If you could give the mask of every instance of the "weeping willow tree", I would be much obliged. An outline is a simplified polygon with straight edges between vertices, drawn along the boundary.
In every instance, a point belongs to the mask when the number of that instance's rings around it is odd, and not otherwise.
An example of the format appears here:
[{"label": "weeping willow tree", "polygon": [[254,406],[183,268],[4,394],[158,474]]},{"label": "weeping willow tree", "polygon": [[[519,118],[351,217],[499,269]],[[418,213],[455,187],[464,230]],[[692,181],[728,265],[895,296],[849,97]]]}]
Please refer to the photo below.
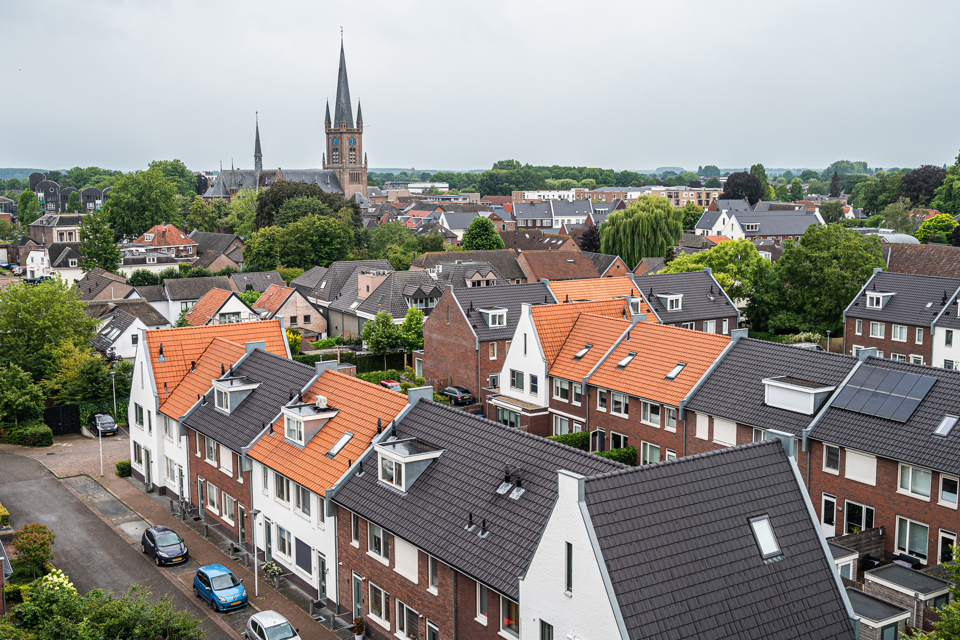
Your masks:
[{"label": "weeping willow tree", "polygon": [[600,225],[601,244],[600,253],[619,256],[632,268],[644,257],[664,257],[668,248],[676,246],[682,235],[683,225],[683,213],[681,209],[676,208],[665,198],[642,194],[637,201],[625,209],[611,213],[607,221]]}]

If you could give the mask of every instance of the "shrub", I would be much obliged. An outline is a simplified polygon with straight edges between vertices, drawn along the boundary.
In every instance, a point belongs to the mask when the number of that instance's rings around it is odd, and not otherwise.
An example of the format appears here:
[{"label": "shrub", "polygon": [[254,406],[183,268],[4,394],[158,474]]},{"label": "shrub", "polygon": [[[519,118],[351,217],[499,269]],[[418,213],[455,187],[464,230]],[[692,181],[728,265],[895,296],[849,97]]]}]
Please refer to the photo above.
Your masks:
[{"label": "shrub", "polygon": [[15,561],[18,566],[30,567],[35,577],[38,569],[42,572],[46,565],[53,557],[53,552],[51,548],[54,543],[55,535],[49,528],[42,524],[34,522],[26,524],[14,534],[13,543],[17,556]]},{"label": "shrub", "polygon": [[120,460],[115,463],[116,471],[116,475],[122,478],[130,477],[132,473],[131,466],[131,461],[128,459],[124,460]]},{"label": "shrub", "polygon": [[0,527],[5,527],[9,526],[10,519],[9,516],[9,511],[0,504]]},{"label": "shrub", "polygon": [[437,403],[446,405],[450,406],[450,398],[446,396],[439,394],[435,392],[433,394],[433,401]]},{"label": "shrub", "polygon": [[278,271],[282,280],[289,284],[293,280],[297,278],[304,273],[303,269],[290,267],[292,268],[280,268]]},{"label": "shrub", "polygon": [[600,452],[595,452],[600,456],[611,459],[618,462],[632,466],[637,466],[637,448],[632,446],[623,448]]},{"label": "shrub", "polygon": [[586,451],[589,451],[590,439],[590,433],[586,431],[582,431],[580,432],[548,437],[548,439],[553,440],[562,444]]},{"label": "shrub", "polygon": [[42,422],[36,421],[20,424],[19,427],[8,425],[4,431],[3,440],[8,443],[31,447],[41,447],[52,446],[53,442],[53,437],[52,430]]},{"label": "shrub", "polygon": [[313,348],[318,349],[326,349],[335,347],[344,343],[341,336],[334,337],[324,338],[312,343]]},{"label": "shrub", "polygon": [[394,369],[383,371],[375,371],[367,373],[358,373],[357,377],[374,384],[378,384],[385,380],[390,380],[399,381],[403,374],[399,371]]}]

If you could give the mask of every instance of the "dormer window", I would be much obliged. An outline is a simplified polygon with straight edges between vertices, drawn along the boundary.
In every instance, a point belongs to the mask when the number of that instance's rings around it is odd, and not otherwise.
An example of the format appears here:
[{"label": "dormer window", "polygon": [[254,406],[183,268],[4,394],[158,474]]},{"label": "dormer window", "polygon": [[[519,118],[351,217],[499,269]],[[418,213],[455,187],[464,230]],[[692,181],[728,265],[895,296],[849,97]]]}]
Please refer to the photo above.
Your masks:
[{"label": "dormer window", "polygon": [[487,309],[479,309],[480,312],[486,320],[487,323],[490,328],[502,327],[506,325],[506,309],[497,307],[493,308]]},{"label": "dormer window", "polygon": [[665,293],[663,294],[656,294],[668,311],[678,311],[682,309],[682,294],[676,293]]},{"label": "dormer window", "polygon": [[432,446],[416,438],[402,439],[375,445],[378,455],[378,476],[380,481],[398,490],[406,492],[421,474],[425,471],[432,461],[442,454],[443,450]]},{"label": "dormer window", "polygon": [[388,458],[382,457],[380,467],[380,480],[397,488],[403,491],[403,464],[394,460]]},{"label": "dormer window", "polygon": [[765,387],[765,403],[769,406],[812,416],[837,387],[831,386],[787,376],[780,376],[762,380]]},{"label": "dormer window", "polygon": [[867,292],[867,308],[874,309],[882,309],[887,303],[894,293],[885,293]]},{"label": "dormer window", "polygon": [[215,392],[215,400],[217,408],[229,413],[229,393],[217,389]]},{"label": "dormer window", "polygon": [[303,422],[292,418],[288,416],[286,419],[286,424],[285,437],[290,440],[294,441],[303,446]]},{"label": "dormer window", "polygon": [[229,414],[232,407],[239,406],[242,401],[253,391],[258,388],[260,383],[251,380],[245,376],[236,375],[231,377],[224,377],[214,380],[213,383],[216,408]]},{"label": "dormer window", "polygon": [[155,235],[151,233],[147,233],[149,234],[145,234],[144,239],[148,242],[152,241],[154,239]]},{"label": "dormer window", "polygon": [[[336,409],[328,406],[326,397],[318,395],[314,402],[303,402],[282,407],[281,412],[284,418],[284,431],[285,439],[291,443],[301,447],[305,446],[323,427],[327,423],[340,412]],[[342,444],[338,442],[327,455],[332,458],[339,450],[336,445],[344,446],[348,438]]]},{"label": "dormer window", "polygon": [[759,231],[759,223],[744,223],[744,232],[755,232]]},{"label": "dormer window", "polygon": [[77,265],[77,259],[70,259],[68,260],[70,268],[71,267],[76,267]]},{"label": "dormer window", "polygon": [[152,264],[156,263],[156,257],[147,257],[146,260],[147,264]]}]

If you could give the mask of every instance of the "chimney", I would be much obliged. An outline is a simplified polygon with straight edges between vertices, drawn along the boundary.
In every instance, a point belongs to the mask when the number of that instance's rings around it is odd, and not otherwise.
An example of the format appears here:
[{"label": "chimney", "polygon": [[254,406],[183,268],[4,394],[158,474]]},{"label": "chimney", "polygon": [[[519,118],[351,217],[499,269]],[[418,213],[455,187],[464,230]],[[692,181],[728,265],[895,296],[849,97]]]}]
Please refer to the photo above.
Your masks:
[{"label": "chimney", "polygon": [[878,357],[878,351],[876,347],[870,347],[868,348],[864,348],[860,350],[857,356],[859,361],[864,362],[870,357]]},{"label": "chimney", "polygon": [[251,342],[245,342],[245,353],[248,354],[252,353],[256,349],[260,349],[266,351],[266,341],[253,341]]},{"label": "chimney", "polygon": [[748,329],[744,328],[740,329],[734,329],[730,331],[730,336],[732,341],[735,342],[742,338],[748,338]]},{"label": "chimney", "polygon": [[780,440],[785,452],[789,458],[795,459],[796,455],[794,444],[795,438],[793,435],[780,431],[769,429],[771,430],[767,430],[767,435],[768,439],[776,439]]},{"label": "chimney", "polygon": [[419,387],[410,388],[407,393],[408,397],[408,402],[411,406],[417,404],[421,399],[432,400],[434,391],[432,386],[425,386]]},{"label": "chimney", "polygon": [[327,361],[319,361],[315,362],[315,372],[317,376],[321,376],[325,371],[330,370],[337,371],[338,362],[335,360],[329,360]]}]

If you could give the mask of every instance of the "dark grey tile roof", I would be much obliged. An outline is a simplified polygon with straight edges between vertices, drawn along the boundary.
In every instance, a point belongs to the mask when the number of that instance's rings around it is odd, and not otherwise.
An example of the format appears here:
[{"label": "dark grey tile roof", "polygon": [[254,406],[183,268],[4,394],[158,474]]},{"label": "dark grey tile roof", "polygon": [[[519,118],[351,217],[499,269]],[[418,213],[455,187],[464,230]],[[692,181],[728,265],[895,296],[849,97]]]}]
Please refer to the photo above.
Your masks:
[{"label": "dark grey tile roof", "polygon": [[[808,510],[803,494],[780,442],[775,440],[729,448],[593,477],[585,480],[585,500],[630,640],[645,638],[685,639],[689,638],[786,639],[841,638],[853,640],[853,630],[835,578],[833,560],[827,557],[820,541],[821,535]],[[764,563],[748,519],[767,514],[783,555],[778,561]]]},{"label": "dark grey tile roof", "polygon": [[530,251],[558,250],[569,242],[570,236],[554,233],[552,228],[547,230],[536,228],[522,227],[513,231],[498,230],[506,248],[517,252]]},{"label": "dark grey tile roof", "polygon": [[712,230],[715,226],[717,222],[724,213],[721,211],[716,211],[706,210],[699,219],[695,226],[698,229],[703,229]]},{"label": "dark grey tile roof", "polygon": [[[750,212],[737,212],[733,215],[743,230],[746,237],[761,236],[796,236],[803,235],[809,226],[821,222],[814,211],[799,210],[801,211],[775,211],[754,213]],[[757,231],[747,231],[745,225],[755,223],[760,225]]]},{"label": "dark grey tile roof", "polygon": [[935,577],[925,573],[896,564],[891,563],[866,572],[864,577],[871,576],[892,583],[921,594],[928,594],[950,588],[950,582]]},{"label": "dark grey tile roof", "polygon": [[124,332],[135,322],[136,318],[130,314],[121,309],[115,309],[109,317],[105,319],[97,334],[91,341],[91,345],[97,350],[104,351],[112,347],[115,342],[120,336]]},{"label": "dark grey tile roof", "polygon": [[553,216],[562,218],[575,217],[584,217],[593,212],[593,206],[590,200],[576,200],[572,201],[558,200],[551,200],[549,203]]},{"label": "dark grey tile roof", "polygon": [[849,599],[856,615],[875,622],[886,620],[897,615],[901,615],[909,610],[868,594],[856,588],[848,587],[846,590]]},{"label": "dark grey tile roof", "polygon": [[814,416],[770,406],[765,403],[765,387],[762,380],[773,377],[788,376],[829,386],[839,386],[856,364],[857,358],[840,354],[814,351],[756,339],[742,338],[735,343],[701,384],[687,404],[687,409],[734,421],[749,426],[774,429],[798,435],[813,421]]},{"label": "dark grey tile roof", "polygon": [[935,383],[906,422],[899,422],[831,406],[812,430],[811,437],[816,440],[851,448],[886,458],[913,464],[954,475],[960,475],[960,427],[956,427],[945,437],[933,435],[946,414],[958,415],[960,391],[960,372],[869,357],[865,364],[875,367],[936,378]]},{"label": "dark grey tile roof", "polygon": [[136,290],[143,299],[149,302],[165,301],[167,298],[163,285],[150,285],[137,287]]},{"label": "dark grey tile roof", "polygon": [[144,265],[148,264],[148,257],[154,259],[149,264],[178,264],[178,261],[173,256],[156,252],[151,252],[147,253],[137,253],[123,256],[122,266],[127,266]]},{"label": "dark grey tile roof", "polygon": [[[948,310],[944,314],[948,327],[951,316],[955,319],[957,307],[950,304],[960,289],[960,280],[951,278],[898,273],[879,272],[873,275],[863,290],[848,306],[846,313],[850,317],[914,325],[929,326],[947,305]],[[894,293],[882,309],[867,308],[867,295],[874,292]]]},{"label": "dark grey tile roof", "polygon": [[233,274],[230,277],[239,292],[243,292],[247,290],[248,285],[252,286],[253,290],[261,292],[265,291],[270,285],[277,284],[284,287],[284,282],[280,275],[277,271],[269,271],[265,272],[245,272]]},{"label": "dark grey tile roof", "polygon": [[473,212],[444,212],[440,220],[446,222],[446,227],[451,230],[466,230],[473,220],[481,214]]},{"label": "dark grey tile roof", "polygon": [[111,285],[127,282],[124,277],[106,271],[100,268],[94,268],[87,273],[75,284],[81,293],[81,298],[85,300],[91,300],[106,288]]},{"label": "dark grey tile roof", "polygon": [[375,260],[341,261],[332,263],[328,269],[320,279],[319,283],[313,288],[312,292],[306,295],[319,301],[333,301],[341,294],[341,290],[357,269],[369,269],[394,270],[387,260]]},{"label": "dark grey tile roof", "polygon": [[517,255],[514,251],[507,249],[501,250],[479,251],[460,251],[452,254],[448,252],[431,252],[423,254],[413,261],[412,265],[425,269],[433,268],[438,262],[447,261],[451,259],[466,261],[485,261],[494,266],[503,276],[511,281],[522,280],[526,277],[517,260]]},{"label": "dark grey tile roof", "polygon": [[291,282],[290,285],[300,291],[304,296],[310,296],[313,290],[320,282],[329,269],[327,267],[315,266],[305,272]]},{"label": "dark grey tile roof", "polygon": [[845,558],[859,553],[855,550],[853,550],[831,542],[828,542],[828,547],[833,558],[835,559]]},{"label": "dark grey tile roof", "polygon": [[[653,275],[664,269],[666,265],[664,258],[649,257],[641,259],[641,263],[646,266],[646,271],[642,275]],[[639,269],[640,263],[634,268],[634,273]]]},{"label": "dark grey tile roof", "polygon": [[[536,304],[555,303],[555,299],[547,284],[538,282],[494,287],[481,287],[454,289],[454,295],[480,341],[511,340],[519,320],[522,303]],[[478,310],[499,307],[507,309],[506,324],[501,327],[490,328]]]},{"label": "dark grey tile roof", "polygon": [[609,255],[591,252],[580,252],[592,261],[601,277],[619,257],[615,255]]},{"label": "dark grey tile roof", "polygon": [[755,212],[782,211],[798,211],[804,208],[803,205],[793,203],[773,202],[762,201],[757,203],[753,210]]},{"label": "dark grey tile roof", "polygon": [[196,250],[198,255],[207,252],[212,252],[217,256],[223,253],[238,236],[234,234],[225,233],[207,232],[200,231],[195,229],[188,236],[197,242]]},{"label": "dark grey tile roof", "polygon": [[280,172],[286,181],[317,184],[325,191],[342,194],[343,190],[334,170],[302,170],[290,169],[274,170],[270,169],[264,170],[258,176],[254,170],[231,169],[222,171],[217,175],[202,197],[208,198],[215,197],[229,197],[232,190],[252,189],[259,185],[262,188],[270,187],[276,181]]},{"label": "dark grey tile roof", "polygon": [[207,277],[184,278],[165,280],[162,284],[171,300],[198,300],[211,289],[217,288],[233,292],[230,282],[230,278],[225,276]]},{"label": "dark grey tile roof", "polygon": [[[216,409],[213,391],[206,392],[207,405],[200,405],[183,421],[186,425],[226,446],[237,453],[249,445],[262,430],[264,423],[271,424],[279,414],[282,406],[288,402],[291,389],[296,393],[300,392],[315,375],[315,368],[257,349],[245,357],[234,370],[235,375],[242,375],[261,384],[228,414]],[[228,369],[231,363],[223,363]]]},{"label": "dark grey tile roof", "polygon": [[100,318],[110,314],[116,309],[120,309],[129,314],[141,320],[147,327],[166,326],[170,324],[168,320],[153,307],[148,301],[141,299],[126,299],[124,300],[90,301],[87,306],[86,311],[89,316],[95,318]]},{"label": "dark grey tile roof", "polygon": [[48,249],[48,254],[51,266],[54,268],[69,268],[69,260],[72,259],[79,261],[82,257],[79,251],[80,243],[52,243]]},{"label": "dark grey tile roof", "polygon": [[716,208],[718,211],[739,212],[741,211],[746,212],[751,211],[751,207],[746,199],[718,199],[716,202]]},{"label": "dark grey tile roof", "polygon": [[[739,316],[738,311],[724,291],[709,273],[701,271],[681,273],[645,275],[638,283],[642,295],[650,306],[660,318],[663,323],[670,324],[717,318]],[[664,302],[657,295],[676,293],[682,294],[680,310],[668,311]]]},{"label": "dark grey tile roof", "polygon": [[538,203],[515,203],[513,206],[513,213],[514,219],[518,221],[532,219],[552,219],[552,214],[549,202],[542,202]]},{"label": "dark grey tile roof", "polygon": [[[369,520],[474,579],[511,598],[518,599],[519,580],[528,566],[557,497],[557,471],[564,469],[587,476],[626,468],[610,460],[550,441],[431,401],[421,400],[399,423],[399,438],[416,438],[443,451],[403,495],[378,480],[376,472],[350,476],[334,498],[335,502]],[[504,476],[504,464],[520,473],[525,493],[517,500],[495,493]],[[485,520],[489,536],[480,540],[477,529],[466,531],[468,513],[472,513],[476,526]]]},{"label": "dark grey tile roof", "polygon": [[[395,318],[403,318],[411,306],[407,305],[406,297],[430,297],[439,298],[442,294],[442,287],[426,271],[395,271],[388,276],[355,310],[374,315],[382,311],[387,311]],[[425,313],[429,310],[424,308]]]},{"label": "dark grey tile roof", "polygon": [[456,288],[467,288],[466,280],[479,274],[485,280],[494,280],[494,286],[510,284],[493,266],[486,262],[472,261],[459,263],[455,262],[443,262],[438,264],[433,275],[440,287],[450,283]]}]

